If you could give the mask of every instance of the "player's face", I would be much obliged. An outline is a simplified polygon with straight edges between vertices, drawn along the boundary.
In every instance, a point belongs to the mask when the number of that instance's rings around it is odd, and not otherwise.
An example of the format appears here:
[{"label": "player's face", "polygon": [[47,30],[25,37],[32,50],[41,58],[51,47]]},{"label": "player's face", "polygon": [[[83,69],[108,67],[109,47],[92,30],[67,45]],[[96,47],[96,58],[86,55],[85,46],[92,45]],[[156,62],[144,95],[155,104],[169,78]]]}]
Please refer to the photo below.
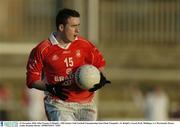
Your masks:
[{"label": "player's face", "polygon": [[70,17],[69,19],[68,17],[67,23],[64,27],[64,36],[65,42],[69,42],[67,43],[74,41],[77,36],[78,35],[80,31],[79,26],[80,28],[80,18],[78,17]]}]

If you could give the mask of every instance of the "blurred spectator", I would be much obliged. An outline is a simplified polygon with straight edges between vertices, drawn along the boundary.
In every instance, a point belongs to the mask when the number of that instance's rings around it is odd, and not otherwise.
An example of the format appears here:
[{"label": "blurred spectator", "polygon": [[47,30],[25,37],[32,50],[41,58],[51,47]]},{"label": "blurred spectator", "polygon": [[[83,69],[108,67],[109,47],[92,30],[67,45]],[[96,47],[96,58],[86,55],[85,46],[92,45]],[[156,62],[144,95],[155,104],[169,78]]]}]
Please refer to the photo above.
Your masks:
[{"label": "blurred spectator", "polygon": [[25,102],[27,106],[28,120],[37,121],[41,121],[45,120],[46,116],[45,115],[43,106],[44,106],[43,100],[44,96],[44,92],[36,90],[37,89],[30,89],[30,90],[26,88],[25,89],[25,93],[23,97],[24,98],[24,102]]},{"label": "blurred spectator", "polygon": [[132,96],[132,98],[137,109],[142,110],[144,107],[143,103],[144,101],[144,96],[141,90],[137,84],[132,84],[130,87],[131,92]]},{"label": "blurred spectator", "polygon": [[153,91],[148,92],[145,97],[144,104],[144,110],[145,116],[145,120],[150,120],[155,121],[168,120],[168,114],[169,102],[168,97],[162,88],[163,87],[157,86],[156,86],[151,90]]},{"label": "blurred spectator", "polygon": [[1,83],[0,81],[0,120],[4,121],[9,120],[9,118],[8,113],[9,115],[10,100],[11,96],[10,95],[10,90],[8,86],[6,86],[6,83]]}]

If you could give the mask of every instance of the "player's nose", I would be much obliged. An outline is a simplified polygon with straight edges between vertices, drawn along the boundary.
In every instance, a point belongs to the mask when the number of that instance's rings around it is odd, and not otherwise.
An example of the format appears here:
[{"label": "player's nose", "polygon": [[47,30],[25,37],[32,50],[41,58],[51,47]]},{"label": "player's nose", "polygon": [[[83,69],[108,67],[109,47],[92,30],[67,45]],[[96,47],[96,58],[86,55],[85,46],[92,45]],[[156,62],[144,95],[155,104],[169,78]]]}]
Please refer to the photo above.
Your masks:
[{"label": "player's nose", "polygon": [[81,32],[80,31],[79,25],[77,28],[76,26],[75,32],[77,33]]}]

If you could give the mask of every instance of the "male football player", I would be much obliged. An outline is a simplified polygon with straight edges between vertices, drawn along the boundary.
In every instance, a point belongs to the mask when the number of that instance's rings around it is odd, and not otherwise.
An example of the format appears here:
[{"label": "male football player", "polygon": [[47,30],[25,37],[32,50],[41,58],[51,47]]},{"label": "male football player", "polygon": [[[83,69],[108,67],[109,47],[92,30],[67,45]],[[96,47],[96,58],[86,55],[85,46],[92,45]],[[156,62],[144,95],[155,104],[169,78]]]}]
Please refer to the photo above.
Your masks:
[{"label": "male football player", "polygon": [[79,88],[76,84],[74,80],[74,73],[79,66],[86,64],[91,64],[102,70],[105,64],[105,60],[97,48],[90,42],[86,40],[78,35],[80,30],[79,28],[80,24],[80,15],[77,11],[69,9],[63,9],[58,12],[56,19],[56,26],[57,30],[56,32],[52,32],[48,39],[41,42],[31,51],[27,65],[27,87],[45,91],[45,96],[44,100],[45,108],[48,120],[57,121],[73,121],[77,120],[92,121],[97,119],[97,113],[96,106],[93,99],[95,91],[99,89],[106,84],[110,83],[101,72],[101,79],[99,83],[94,85],[94,88],[87,90],[83,90]]}]

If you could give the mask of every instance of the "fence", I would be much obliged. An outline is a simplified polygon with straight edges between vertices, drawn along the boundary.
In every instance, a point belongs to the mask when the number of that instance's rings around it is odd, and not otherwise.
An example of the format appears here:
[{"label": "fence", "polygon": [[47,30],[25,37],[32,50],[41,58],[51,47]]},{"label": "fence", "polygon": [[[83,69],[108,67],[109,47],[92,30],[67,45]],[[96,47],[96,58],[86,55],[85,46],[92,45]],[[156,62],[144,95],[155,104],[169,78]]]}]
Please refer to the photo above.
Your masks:
[{"label": "fence", "polygon": [[161,44],[162,46],[169,45],[178,45],[180,29],[180,25],[179,21],[180,19],[178,15],[180,14],[178,7],[180,6],[180,2],[176,0],[110,0],[100,0],[100,37],[101,42],[106,43],[111,43],[111,45],[118,45],[116,44],[123,45],[157,45]]}]

